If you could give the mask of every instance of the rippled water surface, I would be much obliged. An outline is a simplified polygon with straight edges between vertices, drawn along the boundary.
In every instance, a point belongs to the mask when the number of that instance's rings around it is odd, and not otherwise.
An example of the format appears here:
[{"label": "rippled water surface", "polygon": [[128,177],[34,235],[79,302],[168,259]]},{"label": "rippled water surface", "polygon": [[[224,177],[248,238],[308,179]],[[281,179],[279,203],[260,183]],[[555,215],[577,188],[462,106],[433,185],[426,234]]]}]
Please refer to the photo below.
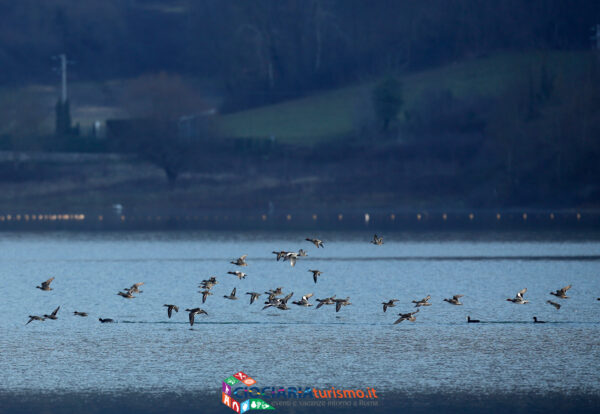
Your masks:
[{"label": "rippled water surface", "polygon": [[[301,386],[372,387],[385,390],[500,392],[583,392],[600,395],[600,271],[600,243],[592,239],[508,235],[471,238],[466,235],[386,235],[384,246],[369,244],[371,234],[321,234],[326,248],[318,249],[304,240],[305,234],[132,233],[90,234],[57,233],[53,234],[3,234],[0,238],[0,315],[0,390],[107,391],[130,389],[157,391],[217,390],[222,379],[242,369],[265,386]],[[248,291],[262,292],[279,286],[294,294],[293,300],[312,292],[316,298],[349,296],[352,303],[336,314],[334,306],[304,308],[291,305],[291,311],[261,310],[264,294],[259,303],[249,305]],[[430,294],[432,306],[421,309],[414,323],[393,324],[398,312],[414,311],[412,301]],[[294,266],[275,260],[272,250],[297,250],[301,247],[309,253]],[[241,280],[225,272],[236,269],[228,261],[248,253],[247,279]],[[213,274],[219,281],[204,306],[196,285]],[[143,292],[133,300],[123,299],[115,293],[136,282],[144,282]],[[191,330],[184,308],[199,306],[207,311]],[[28,316],[49,313],[60,304],[59,319],[27,324]],[[526,286],[530,304],[516,305],[504,300]],[[549,292],[572,283],[567,300],[554,299]],[[452,306],[441,299],[462,293],[464,306]],[[44,292],[34,287],[54,275],[53,291]],[[178,304],[181,310],[168,320],[164,303]],[[399,298],[396,307],[382,313],[381,301]],[[316,285],[307,269],[319,269],[324,272]],[[234,302],[223,298],[236,286],[240,299]],[[545,303],[549,298],[564,305],[559,311]],[[482,324],[466,324],[466,315],[482,320]],[[114,318],[118,324],[100,324],[98,318]],[[73,316],[73,310],[90,312],[87,318]],[[531,318],[535,315],[548,323],[534,325]]]}]

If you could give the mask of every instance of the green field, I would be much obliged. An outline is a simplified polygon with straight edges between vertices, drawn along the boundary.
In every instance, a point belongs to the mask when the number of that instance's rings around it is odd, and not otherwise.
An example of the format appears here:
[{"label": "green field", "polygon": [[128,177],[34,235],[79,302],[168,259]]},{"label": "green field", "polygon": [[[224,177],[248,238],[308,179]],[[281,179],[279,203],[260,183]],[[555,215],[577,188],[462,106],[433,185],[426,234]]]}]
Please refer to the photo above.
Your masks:
[{"label": "green field", "polygon": [[[218,124],[223,136],[245,138],[267,138],[274,137],[277,141],[309,144],[320,141],[334,139],[351,134],[356,130],[356,123],[365,109],[370,98],[370,92],[378,80],[375,79],[369,82],[325,92],[286,102],[225,115],[220,118]],[[430,90],[449,90],[458,98],[468,96],[497,96],[514,80],[527,80],[530,73],[538,73],[544,61],[552,75],[557,79],[563,76],[569,77],[579,68],[589,52],[532,52],[499,54],[490,57],[463,61],[424,71],[398,74],[403,86],[404,109],[410,109],[424,92]]]}]

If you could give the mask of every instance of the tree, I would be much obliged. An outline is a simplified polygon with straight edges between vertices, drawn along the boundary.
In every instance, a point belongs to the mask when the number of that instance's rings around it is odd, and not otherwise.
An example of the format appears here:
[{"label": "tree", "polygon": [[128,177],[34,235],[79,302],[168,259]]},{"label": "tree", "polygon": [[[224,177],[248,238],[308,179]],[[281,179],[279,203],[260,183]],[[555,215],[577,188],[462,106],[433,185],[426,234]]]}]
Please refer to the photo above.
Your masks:
[{"label": "tree", "polygon": [[403,104],[401,83],[395,77],[388,77],[375,86],[373,93],[373,104],[376,116],[381,124],[384,132],[389,130],[390,122],[396,118]]},{"label": "tree", "polygon": [[[163,169],[169,184],[173,187],[179,175],[193,164],[200,153],[199,149],[202,139],[209,135],[209,123],[206,106],[192,85],[185,82],[181,77],[169,75],[163,72],[156,75],[145,75],[133,80],[126,89],[123,98],[123,106],[132,118],[132,133],[127,136],[128,142],[123,144],[144,159],[148,160]],[[182,134],[182,124],[190,125],[190,120],[195,120],[192,133]]]}]

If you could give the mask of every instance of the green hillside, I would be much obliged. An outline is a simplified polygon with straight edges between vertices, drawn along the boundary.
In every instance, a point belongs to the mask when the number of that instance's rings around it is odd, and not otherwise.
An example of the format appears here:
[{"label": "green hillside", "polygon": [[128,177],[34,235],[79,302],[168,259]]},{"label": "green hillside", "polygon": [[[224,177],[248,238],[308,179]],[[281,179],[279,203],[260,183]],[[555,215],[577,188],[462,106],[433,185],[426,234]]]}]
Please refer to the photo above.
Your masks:
[{"label": "green hillside", "polygon": [[[332,139],[350,134],[355,130],[356,119],[360,118],[361,111],[368,107],[371,89],[377,80],[321,93],[295,100],[225,115],[220,118],[219,127],[223,134],[230,137],[264,138],[273,137],[280,141],[310,144],[317,141]],[[572,76],[583,60],[588,52],[532,52],[516,54],[498,54],[490,57],[463,61],[424,71],[397,75],[402,81],[403,89],[404,109],[409,109],[424,91],[431,90],[449,90],[458,98],[471,95],[496,96],[513,80],[526,79],[531,71],[538,71],[544,62],[555,78]]]}]

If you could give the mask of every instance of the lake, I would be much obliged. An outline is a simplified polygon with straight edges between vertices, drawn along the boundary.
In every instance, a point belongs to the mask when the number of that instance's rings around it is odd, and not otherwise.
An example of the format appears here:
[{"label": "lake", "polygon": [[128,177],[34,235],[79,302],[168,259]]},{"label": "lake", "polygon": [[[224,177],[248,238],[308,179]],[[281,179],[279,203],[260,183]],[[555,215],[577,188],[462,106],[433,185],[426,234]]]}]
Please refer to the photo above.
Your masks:
[{"label": "lake", "polygon": [[[220,392],[221,380],[239,371],[247,372],[262,387],[373,388],[384,394],[489,395],[572,395],[598,399],[600,395],[600,265],[600,239],[594,234],[514,233],[491,234],[443,233],[385,233],[383,246],[371,245],[372,234],[366,232],[298,233],[135,232],[131,233],[61,233],[1,233],[0,258],[2,264],[0,314],[0,393],[6,396],[86,394],[203,395]],[[262,292],[279,287],[294,294],[289,302],[290,310],[262,309],[266,294],[250,306],[248,291]],[[336,313],[335,306],[298,307],[291,302],[310,292],[313,298],[350,297],[351,304]],[[429,295],[431,306],[421,307],[415,322],[393,323],[399,314],[416,310],[412,302]],[[296,251],[302,247],[309,255],[298,259],[295,267],[275,259],[274,250]],[[197,287],[201,280],[214,275],[218,281],[204,305]],[[246,278],[241,280],[226,272],[241,269],[228,262],[247,253]],[[145,282],[135,300],[121,298],[117,292],[138,282]],[[59,305],[58,319],[27,323],[29,315],[46,315]],[[191,330],[185,308],[202,307],[209,315],[198,315]],[[529,304],[519,305],[507,301],[524,287]],[[570,284],[569,299],[559,299],[548,293]],[[463,306],[453,306],[442,300],[461,293]],[[41,291],[35,286],[53,276],[52,291]],[[326,246],[320,250],[303,238],[319,236]],[[181,309],[169,319],[163,304],[177,304]],[[383,312],[381,302],[398,298],[396,306]],[[309,268],[324,272],[315,285]],[[224,299],[235,286],[239,300]],[[545,302],[550,299],[563,305],[559,311]],[[112,318],[118,323],[100,324],[97,318]],[[73,316],[74,310],[89,312],[88,318]],[[467,324],[466,315],[482,321],[478,324]],[[533,315],[548,323],[532,324]]]}]

